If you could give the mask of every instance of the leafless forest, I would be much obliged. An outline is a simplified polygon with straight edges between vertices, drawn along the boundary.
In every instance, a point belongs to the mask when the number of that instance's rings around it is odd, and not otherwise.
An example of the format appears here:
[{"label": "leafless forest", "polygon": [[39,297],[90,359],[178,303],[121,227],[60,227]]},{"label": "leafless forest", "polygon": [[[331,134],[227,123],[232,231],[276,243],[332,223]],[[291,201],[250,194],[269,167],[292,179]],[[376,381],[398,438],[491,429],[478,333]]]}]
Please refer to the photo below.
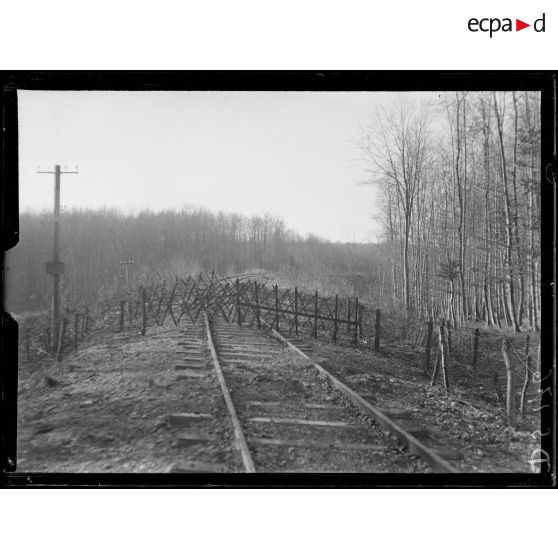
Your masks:
[{"label": "leafless forest", "polygon": [[[62,282],[63,297],[68,311],[77,310],[128,287],[125,268],[120,262],[134,260],[128,271],[131,285],[211,270],[224,274],[235,274],[254,269],[283,273],[297,283],[313,284],[333,290],[338,287],[352,295],[356,275],[363,280],[374,273],[377,249],[370,245],[335,244],[313,236],[306,238],[286,229],[282,219],[270,216],[248,218],[237,214],[218,214],[199,209],[186,210],[176,212],[146,213],[128,217],[116,211],[70,211],[63,213],[61,234],[64,239],[64,256],[72,272],[64,276]],[[45,214],[23,214],[20,218],[22,239],[10,263],[10,289],[8,300],[15,311],[35,311],[49,306],[48,278],[44,273],[44,260],[51,248],[51,215]]]},{"label": "leafless forest", "polygon": [[445,133],[441,136],[431,135],[425,113],[411,113],[403,106],[382,114],[377,126],[365,139],[365,151],[374,168],[374,175],[382,194],[381,215],[385,225],[385,244],[391,257],[383,259],[377,287],[393,307],[404,307],[407,312],[422,315],[441,312],[456,325],[470,319],[485,321],[487,326],[512,327],[518,332],[523,324],[537,331],[540,311],[539,297],[540,195],[539,191],[540,144],[539,99],[537,93],[447,94],[440,103],[445,114]]}]

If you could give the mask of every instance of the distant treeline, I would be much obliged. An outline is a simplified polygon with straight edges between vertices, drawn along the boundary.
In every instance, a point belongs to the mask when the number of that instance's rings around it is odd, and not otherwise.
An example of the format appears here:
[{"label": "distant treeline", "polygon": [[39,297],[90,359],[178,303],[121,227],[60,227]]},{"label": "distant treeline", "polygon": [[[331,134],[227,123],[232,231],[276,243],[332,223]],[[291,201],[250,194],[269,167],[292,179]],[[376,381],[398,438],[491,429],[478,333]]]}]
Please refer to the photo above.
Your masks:
[{"label": "distant treeline", "polygon": [[[362,278],[373,273],[377,247],[369,244],[353,244],[333,243],[315,236],[304,237],[286,228],[284,220],[270,215],[248,217],[233,213],[216,213],[201,209],[184,209],[179,211],[143,212],[136,215],[127,215],[112,209],[98,210],[73,210],[61,213],[61,260],[66,263],[66,272],[62,277],[63,305],[69,309],[85,306],[108,294],[163,276],[167,277],[212,270],[224,274],[238,274],[253,269],[263,269],[307,284],[319,281],[321,288],[325,288],[328,278],[352,291],[362,289]],[[24,213],[20,216],[20,243],[8,254],[5,304],[11,312],[34,311],[47,307],[50,299],[50,277],[45,274],[45,262],[52,259],[52,217],[50,212]],[[127,278],[125,261],[134,261],[128,268]]]}]

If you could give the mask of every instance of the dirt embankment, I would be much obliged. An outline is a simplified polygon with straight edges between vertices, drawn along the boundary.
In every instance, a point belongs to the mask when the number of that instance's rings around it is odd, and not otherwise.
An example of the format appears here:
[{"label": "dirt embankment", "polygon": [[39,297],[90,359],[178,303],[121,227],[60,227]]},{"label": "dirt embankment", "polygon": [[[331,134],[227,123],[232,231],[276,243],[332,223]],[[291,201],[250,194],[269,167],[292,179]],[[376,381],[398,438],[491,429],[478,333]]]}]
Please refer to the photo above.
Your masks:
[{"label": "dirt embankment", "polygon": [[176,360],[172,337],[178,333],[174,326],[152,327],[145,338],[141,336],[134,325],[128,326],[123,333],[102,332],[94,334],[74,353],[69,354],[62,363],[48,363],[44,360],[20,366],[19,374],[18,419],[18,471],[33,472],[165,472],[177,456],[176,438],[166,424],[165,416],[184,411],[184,401],[191,397],[186,383],[178,379],[174,367]]},{"label": "dirt embankment", "polygon": [[[212,395],[193,393],[189,382],[179,381],[175,370],[177,329],[173,326],[149,327],[147,336],[141,337],[136,324],[127,324],[123,333],[114,333],[107,329],[95,332],[60,364],[47,359],[21,364],[19,372],[18,427],[18,472],[165,472],[180,454],[175,435],[166,425],[165,416],[185,411],[185,402],[194,400],[206,407],[217,408],[223,403],[217,386]],[[304,343],[311,348],[313,357],[377,407],[391,412],[402,426],[413,430],[462,472],[531,472],[530,460],[540,445],[538,416],[532,411],[515,430],[507,427],[502,411],[485,394],[486,388],[481,385],[472,389],[454,373],[450,372],[452,392],[446,396],[440,387],[431,388],[423,371],[408,361],[403,346],[385,346],[378,355],[368,348],[341,347],[305,339]],[[233,462],[231,445],[222,442],[214,451],[216,457]],[[229,435],[227,420],[223,419],[215,428],[222,440]]]},{"label": "dirt embankment", "polygon": [[339,377],[376,407],[388,411],[406,429],[416,429],[427,445],[435,449],[462,472],[533,472],[531,462],[540,447],[540,417],[535,407],[537,398],[537,385],[533,385],[527,399],[535,399],[525,416],[515,428],[507,427],[505,412],[494,400],[493,387],[484,380],[472,381],[460,371],[449,370],[450,393],[446,394],[441,385],[430,386],[430,381],[423,369],[415,365],[403,345],[393,344],[384,346],[378,354],[368,348],[341,347],[309,339],[308,344],[313,347],[313,358]]}]

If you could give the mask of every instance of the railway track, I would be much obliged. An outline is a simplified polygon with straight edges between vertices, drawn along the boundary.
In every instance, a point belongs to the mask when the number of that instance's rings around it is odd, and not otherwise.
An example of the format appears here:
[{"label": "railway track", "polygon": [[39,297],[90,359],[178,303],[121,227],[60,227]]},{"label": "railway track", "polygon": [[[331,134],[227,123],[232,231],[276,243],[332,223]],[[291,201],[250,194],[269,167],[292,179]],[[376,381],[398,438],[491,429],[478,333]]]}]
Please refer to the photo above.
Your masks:
[{"label": "railway track", "polygon": [[205,314],[203,323],[181,326],[181,333],[176,338],[177,363],[175,367],[178,377],[189,383],[185,412],[167,416],[168,423],[174,430],[182,458],[170,467],[169,472],[242,472],[313,473],[340,472],[363,473],[454,471],[452,467],[401,426],[311,359],[302,341],[296,346],[263,321],[263,330],[238,327],[219,318],[211,322]]}]

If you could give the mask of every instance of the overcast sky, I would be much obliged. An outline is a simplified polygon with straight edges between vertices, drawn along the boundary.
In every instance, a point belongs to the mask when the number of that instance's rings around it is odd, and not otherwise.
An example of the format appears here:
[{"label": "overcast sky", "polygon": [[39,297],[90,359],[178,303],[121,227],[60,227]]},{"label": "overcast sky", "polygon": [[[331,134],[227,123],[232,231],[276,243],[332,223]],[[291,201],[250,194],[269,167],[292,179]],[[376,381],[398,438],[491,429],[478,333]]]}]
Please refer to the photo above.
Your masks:
[{"label": "overcast sky", "polygon": [[373,241],[380,227],[371,216],[375,213],[373,188],[358,186],[366,176],[358,147],[362,128],[368,125],[377,105],[390,103],[394,95],[389,93],[317,92],[84,92],[19,91],[20,165],[20,210],[52,209],[53,176],[37,173],[37,165],[42,170],[51,170],[56,162],[72,170],[79,165],[79,174],[62,176],[62,207],[111,207],[133,212],[146,208],[153,210],[197,206],[218,210],[241,212],[246,215],[270,213],[284,218],[289,227],[304,234],[313,233],[335,241]]}]

